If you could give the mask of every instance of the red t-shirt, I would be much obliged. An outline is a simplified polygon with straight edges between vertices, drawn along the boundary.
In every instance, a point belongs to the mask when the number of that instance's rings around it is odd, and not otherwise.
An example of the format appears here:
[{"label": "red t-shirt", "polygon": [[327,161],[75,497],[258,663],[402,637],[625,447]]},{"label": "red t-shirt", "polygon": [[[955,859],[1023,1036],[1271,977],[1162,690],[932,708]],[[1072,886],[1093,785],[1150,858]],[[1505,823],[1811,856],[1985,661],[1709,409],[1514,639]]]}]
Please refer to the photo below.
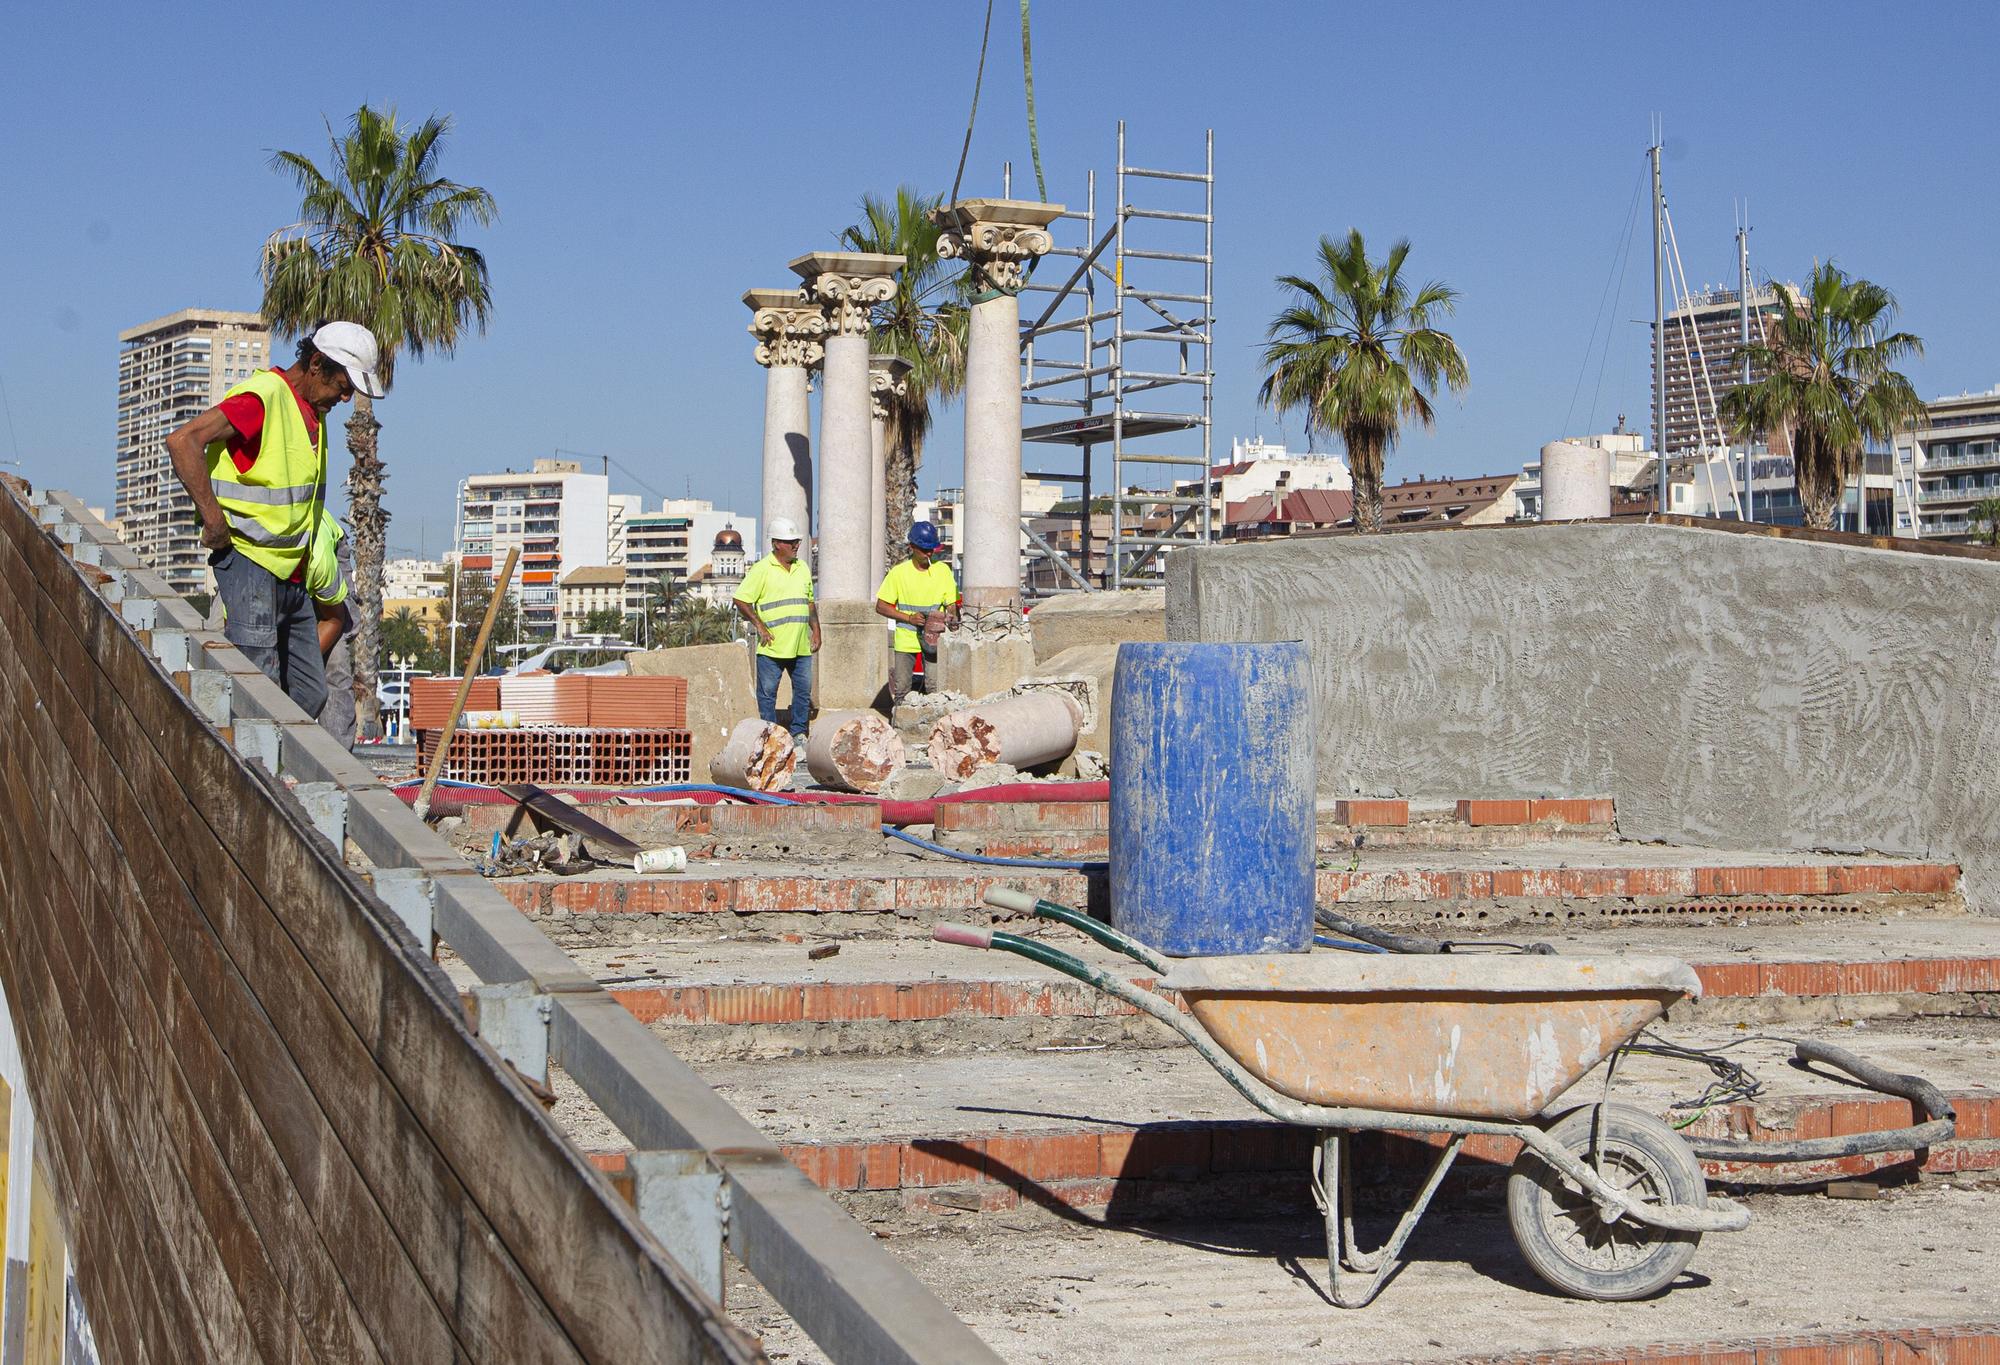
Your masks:
[{"label": "red t-shirt", "polygon": [[[261,430],[266,418],[264,402],[254,392],[243,392],[224,398],[218,407],[233,428],[234,433],[225,443],[239,473],[248,473],[258,456],[261,443]],[[316,411],[291,388],[304,420],[309,440],[317,441],[320,419]],[[271,371],[286,379],[288,388],[293,386],[283,370],[273,367]]]}]

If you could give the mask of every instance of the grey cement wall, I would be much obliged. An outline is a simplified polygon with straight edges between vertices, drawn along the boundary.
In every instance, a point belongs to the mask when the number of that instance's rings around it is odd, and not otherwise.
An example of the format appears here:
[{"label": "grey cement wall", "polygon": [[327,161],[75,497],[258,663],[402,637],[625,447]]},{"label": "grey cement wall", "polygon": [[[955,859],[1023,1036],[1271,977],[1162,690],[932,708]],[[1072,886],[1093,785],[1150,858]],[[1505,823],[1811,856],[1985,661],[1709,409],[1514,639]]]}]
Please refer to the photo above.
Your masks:
[{"label": "grey cement wall", "polygon": [[2000,562],[1670,525],[1583,524],[1321,539],[1186,549],[1169,558],[1168,638],[1203,640],[1306,640],[1314,657],[1321,794],[1418,797],[1615,795],[1621,834],[1718,848],[1867,850],[1958,860],[1973,908],[2000,915]]}]

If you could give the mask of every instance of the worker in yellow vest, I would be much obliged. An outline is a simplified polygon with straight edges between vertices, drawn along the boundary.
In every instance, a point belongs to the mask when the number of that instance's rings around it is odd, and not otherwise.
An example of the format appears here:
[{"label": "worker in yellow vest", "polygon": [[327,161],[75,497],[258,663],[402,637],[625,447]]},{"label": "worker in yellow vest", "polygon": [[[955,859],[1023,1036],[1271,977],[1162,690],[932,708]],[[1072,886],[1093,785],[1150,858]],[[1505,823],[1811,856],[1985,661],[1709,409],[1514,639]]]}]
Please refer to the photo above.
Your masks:
[{"label": "worker in yellow vest", "polygon": [[788,518],[773,518],[767,532],[772,552],[752,566],[734,595],[734,607],[757,636],[755,688],[759,717],[767,723],[777,723],[776,696],[780,675],[790,674],[791,695],[787,729],[801,746],[808,735],[812,691],[813,657],[821,646],[821,629],[817,615],[811,571],[800,557],[801,532]]},{"label": "worker in yellow vest", "polygon": [[326,418],[333,408],[359,392],[383,398],[377,341],[365,326],[334,321],[301,338],[292,367],[258,371],[226,394],[222,401],[173,432],[165,441],[175,472],[194,502],[225,616],[225,636],[311,716],[318,717],[327,699],[322,635],[314,598],[337,610],[345,628],[344,588],[325,577],[335,546],[326,529]]},{"label": "worker in yellow vest", "polygon": [[[875,611],[894,622],[891,661],[891,689],[893,701],[899,704],[915,685],[926,695],[933,689],[938,637],[943,630],[958,625],[961,597],[951,568],[937,556],[942,537],[930,521],[916,521],[908,531],[909,557],[889,570],[878,590]],[[914,669],[918,656],[926,662],[920,681]]]}]

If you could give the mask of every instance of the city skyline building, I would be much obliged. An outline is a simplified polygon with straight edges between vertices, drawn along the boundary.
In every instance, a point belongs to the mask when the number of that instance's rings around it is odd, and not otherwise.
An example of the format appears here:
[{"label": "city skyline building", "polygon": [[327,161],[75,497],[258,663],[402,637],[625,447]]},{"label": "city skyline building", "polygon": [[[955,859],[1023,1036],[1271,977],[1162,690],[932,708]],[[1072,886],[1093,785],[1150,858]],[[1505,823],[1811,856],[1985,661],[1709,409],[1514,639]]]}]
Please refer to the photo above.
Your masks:
[{"label": "city skyline building", "polygon": [[521,550],[515,591],[523,632],[553,638],[559,626],[559,583],[571,568],[606,566],[610,560],[611,502],[606,475],[584,473],[578,461],[537,457],[529,470],[473,475],[463,481],[456,548],[463,571],[494,573],[511,547]]},{"label": "city skyline building", "polygon": [[[1669,457],[1719,449],[1732,443],[1716,419],[1716,405],[1724,395],[1743,382],[1743,370],[1734,357],[1742,343],[1741,290],[1734,288],[1715,288],[1693,294],[1667,312],[1664,343],[1666,376],[1665,397],[1666,436],[1663,445]],[[1781,308],[1774,286],[1753,286],[1750,296],[1753,335],[1759,335]],[[1752,367],[1751,382],[1762,377],[1762,372]],[[1797,285],[1784,286],[1796,296]]]},{"label": "city skyline building", "polygon": [[1990,520],[1975,513],[1981,503],[2000,498],[2000,384],[1986,391],[1936,398],[1926,403],[1927,424],[1894,440],[1892,454],[1896,492],[1896,536],[1980,544],[1993,528]]},{"label": "city skyline building", "polygon": [[179,593],[208,593],[213,585],[193,503],[175,475],[165,445],[166,435],[219,402],[231,388],[270,361],[270,333],[260,314],[253,312],[188,308],[119,332],[115,457],[115,510],[126,543]]}]

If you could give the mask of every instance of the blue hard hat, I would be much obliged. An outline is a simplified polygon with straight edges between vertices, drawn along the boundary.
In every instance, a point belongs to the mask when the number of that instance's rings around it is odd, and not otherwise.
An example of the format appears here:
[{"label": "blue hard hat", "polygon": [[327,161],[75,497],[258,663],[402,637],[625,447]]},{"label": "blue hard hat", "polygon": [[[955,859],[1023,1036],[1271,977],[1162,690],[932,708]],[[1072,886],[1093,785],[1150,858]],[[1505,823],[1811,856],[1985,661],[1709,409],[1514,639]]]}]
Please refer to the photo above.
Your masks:
[{"label": "blue hard hat", "polygon": [[937,550],[942,542],[937,528],[932,522],[919,520],[912,524],[907,537],[909,545],[928,553]]}]

